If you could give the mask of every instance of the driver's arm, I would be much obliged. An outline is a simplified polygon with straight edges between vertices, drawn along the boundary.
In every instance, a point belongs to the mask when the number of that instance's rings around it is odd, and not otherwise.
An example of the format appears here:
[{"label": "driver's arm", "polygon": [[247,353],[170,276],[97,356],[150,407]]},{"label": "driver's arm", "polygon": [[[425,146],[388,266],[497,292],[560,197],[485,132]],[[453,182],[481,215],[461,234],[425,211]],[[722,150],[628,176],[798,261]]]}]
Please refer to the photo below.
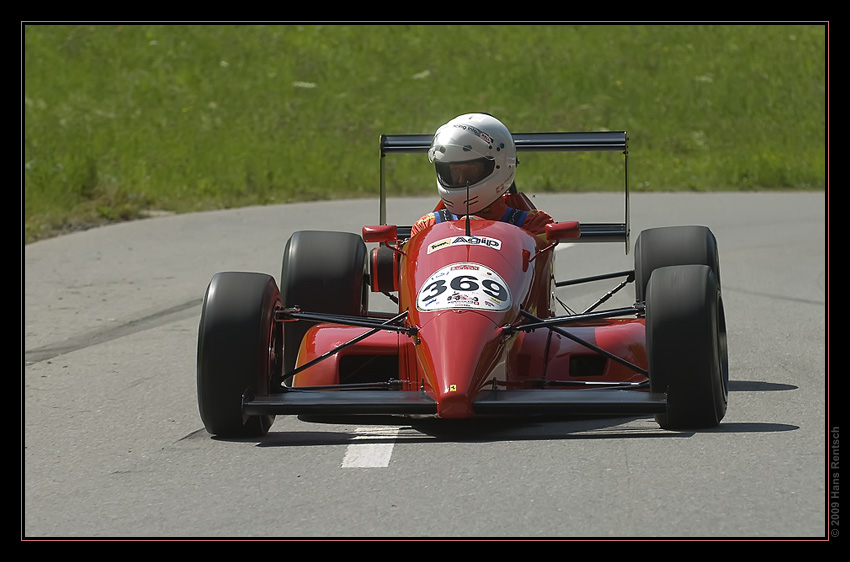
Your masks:
[{"label": "driver's arm", "polygon": [[422,217],[414,223],[411,229],[411,237],[420,232],[428,228],[437,222],[433,212],[428,214]]},{"label": "driver's arm", "polygon": [[554,222],[553,218],[549,214],[539,210],[531,210],[527,215],[522,224],[522,228],[530,232],[535,235],[543,234],[545,231],[545,225]]}]

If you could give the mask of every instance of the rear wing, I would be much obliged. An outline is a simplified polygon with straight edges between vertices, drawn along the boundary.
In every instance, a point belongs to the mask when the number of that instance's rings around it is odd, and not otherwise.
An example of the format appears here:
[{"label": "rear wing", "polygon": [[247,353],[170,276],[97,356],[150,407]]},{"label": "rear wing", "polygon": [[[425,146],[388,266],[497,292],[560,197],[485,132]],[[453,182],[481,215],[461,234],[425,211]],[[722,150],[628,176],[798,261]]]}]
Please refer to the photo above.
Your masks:
[{"label": "rear wing", "polygon": [[[621,151],[624,155],[624,186],[625,200],[624,221],[620,223],[581,223],[581,236],[572,242],[624,242],[627,254],[629,250],[629,197],[628,174],[628,137],[626,131],[603,131],[598,132],[525,133],[516,133],[512,135],[518,152],[569,152],[592,151]],[[400,135],[380,135],[380,224],[386,224],[386,200],[384,158],[387,154],[424,153],[428,151],[434,135],[422,134],[402,134]]]}]

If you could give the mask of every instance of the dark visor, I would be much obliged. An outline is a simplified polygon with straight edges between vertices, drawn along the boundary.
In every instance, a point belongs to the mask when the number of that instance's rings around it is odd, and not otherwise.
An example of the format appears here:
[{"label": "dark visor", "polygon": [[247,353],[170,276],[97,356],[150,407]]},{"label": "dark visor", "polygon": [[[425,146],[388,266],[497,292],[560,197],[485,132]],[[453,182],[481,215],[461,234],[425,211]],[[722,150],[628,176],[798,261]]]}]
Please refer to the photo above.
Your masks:
[{"label": "dark visor", "polygon": [[437,176],[439,181],[443,187],[450,188],[457,188],[475,185],[479,182],[492,174],[495,167],[495,161],[490,158],[478,158],[480,159],[451,163],[447,163],[435,162]]}]

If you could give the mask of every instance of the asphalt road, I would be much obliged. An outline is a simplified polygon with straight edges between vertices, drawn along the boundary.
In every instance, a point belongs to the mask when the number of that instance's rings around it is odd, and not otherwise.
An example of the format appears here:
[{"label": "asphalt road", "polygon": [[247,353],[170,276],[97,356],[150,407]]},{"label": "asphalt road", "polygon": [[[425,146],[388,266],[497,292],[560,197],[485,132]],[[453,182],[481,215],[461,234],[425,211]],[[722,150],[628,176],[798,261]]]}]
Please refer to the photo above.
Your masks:
[{"label": "asphalt road", "polygon": [[[534,420],[524,423],[416,423],[396,418],[308,421],[279,416],[267,437],[251,440],[218,440],[205,433],[198,414],[195,392],[196,336],[203,292],[214,272],[230,270],[263,271],[278,277],[283,246],[292,231],[319,228],[359,232],[362,225],[379,222],[375,199],[275,206],[154,218],[77,233],[25,246],[22,342],[22,538],[133,537],[166,538],[329,538],[333,537],[556,538],[595,537],[827,538],[830,481],[827,477],[828,438],[832,439],[828,396],[826,306],[828,267],[824,193],[632,194],[632,242],[642,228],[675,224],[704,224],[713,228],[719,243],[729,343],[731,386],[728,414],[718,429],[696,432],[663,431],[649,418]],[[558,247],[558,279],[629,269],[633,259],[621,244],[584,244]],[[538,195],[533,201],[560,220],[622,221],[621,195]],[[408,225],[434,204],[432,199],[392,200],[389,220]],[[575,293],[565,287],[557,292],[570,306],[588,305],[614,285],[606,281]],[[608,302],[613,306],[634,302],[629,288]],[[373,295],[373,309],[391,304]]]}]

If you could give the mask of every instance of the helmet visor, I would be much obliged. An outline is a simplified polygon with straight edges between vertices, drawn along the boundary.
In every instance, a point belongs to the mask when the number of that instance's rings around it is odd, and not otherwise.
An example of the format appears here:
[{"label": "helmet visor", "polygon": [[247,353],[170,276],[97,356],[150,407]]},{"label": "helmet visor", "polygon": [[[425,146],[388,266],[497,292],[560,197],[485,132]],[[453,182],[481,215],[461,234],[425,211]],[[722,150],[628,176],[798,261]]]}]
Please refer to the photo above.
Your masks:
[{"label": "helmet visor", "polygon": [[458,188],[475,185],[492,174],[495,167],[495,161],[491,158],[480,158],[478,159],[460,162],[435,162],[436,172],[440,184],[447,188]]}]

